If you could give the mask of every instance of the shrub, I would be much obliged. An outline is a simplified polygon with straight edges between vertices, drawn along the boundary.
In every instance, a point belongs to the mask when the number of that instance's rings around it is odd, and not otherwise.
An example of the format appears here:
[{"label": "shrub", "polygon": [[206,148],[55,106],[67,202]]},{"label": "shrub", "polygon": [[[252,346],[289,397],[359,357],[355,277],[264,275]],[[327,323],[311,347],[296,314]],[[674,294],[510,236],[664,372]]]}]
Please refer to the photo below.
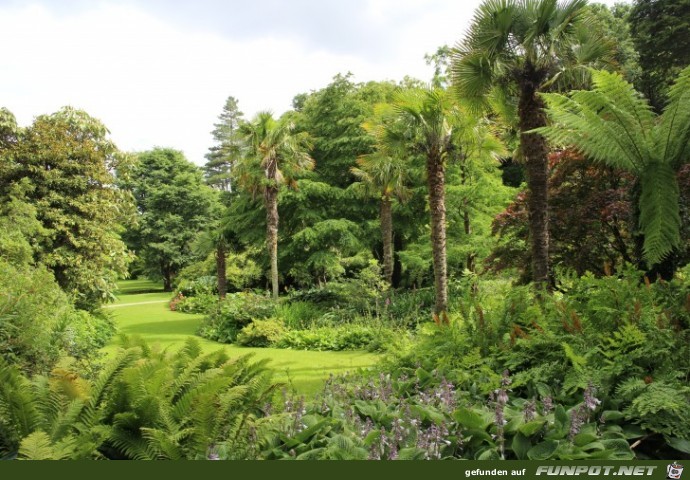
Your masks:
[{"label": "shrub", "polygon": [[290,329],[301,329],[308,328],[319,322],[326,312],[323,308],[311,303],[303,301],[291,301],[279,305],[276,310],[276,317],[282,320],[286,327]]},{"label": "shrub", "polygon": [[66,355],[84,361],[89,361],[114,333],[114,324],[105,314],[91,313],[75,309],[69,298],[60,288],[49,271],[43,267],[19,267],[13,266],[0,259],[0,355],[27,373],[47,373],[55,366],[61,356]]},{"label": "shrub", "polygon": [[194,313],[209,314],[218,308],[219,300],[218,296],[214,294],[208,294],[204,293],[189,297],[179,293],[171,300],[169,306],[171,311],[176,311],[182,313]]},{"label": "shrub", "polygon": [[274,316],[276,308],[275,302],[268,297],[247,292],[228,294],[224,300],[220,302],[217,309],[204,318],[199,328],[199,333],[202,337],[223,343],[231,343],[235,341],[238,334],[242,328],[248,325],[254,320],[266,319]]},{"label": "shrub", "polygon": [[394,336],[394,332],[388,328],[369,326],[357,324],[342,325],[325,327],[318,327],[306,330],[292,330],[285,333],[275,345],[279,348],[289,348],[302,350],[333,351],[367,349],[371,351],[382,351]]},{"label": "shrub", "polygon": [[243,327],[237,336],[236,343],[243,346],[254,347],[268,347],[273,345],[278,342],[286,332],[284,324],[278,319],[273,318],[265,320],[255,320],[247,326]]},{"label": "shrub", "polygon": [[185,297],[191,297],[201,295],[208,295],[217,294],[217,281],[215,276],[200,276],[202,277],[197,277],[192,280],[185,280],[181,281],[177,288],[176,293],[181,294]]}]

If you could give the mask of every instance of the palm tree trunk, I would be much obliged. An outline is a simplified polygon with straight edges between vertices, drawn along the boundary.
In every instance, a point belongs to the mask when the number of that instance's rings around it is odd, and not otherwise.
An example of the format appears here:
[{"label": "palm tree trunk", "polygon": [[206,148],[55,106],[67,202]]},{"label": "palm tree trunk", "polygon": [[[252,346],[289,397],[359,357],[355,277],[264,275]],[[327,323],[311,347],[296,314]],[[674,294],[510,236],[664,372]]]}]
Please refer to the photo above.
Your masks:
[{"label": "palm tree trunk", "polygon": [[392,286],[393,272],[394,265],[393,242],[392,215],[392,201],[387,197],[382,199],[380,207],[380,219],[383,244],[383,253],[384,275],[386,281]]},{"label": "palm tree trunk", "polygon": [[[468,210],[464,210],[463,214],[464,232],[467,236],[469,241],[469,238],[472,233],[471,221],[470,216]],[[471,272],[475,272],[476,265],[475,264],[476,258],[476,254],[472,252],[467,254],[466,265],[467,270]]]},{"label": "palm tree trunk", "polygon": [[277,197],[279,191],[274,187],[268,187],[266,190],[266,209],[267,231],[267,246],[269,254],[271,269],[272,299],[277,300],[279,292],[278,261],[278,226],[279,222]]},{"label": "palm tree trunk", "polygon": [[[469,242],[472,231],[471,220],[469,210],[469,199],[465,198],[463,202],[463,216],[464,232],[467,237]],[[466,267],[468,271],[473,272],[475,271],[475,264],[476,254],[472,252],[467,254]],[[468,176],[467,171],[466,158],[463,158],[464,161],[461,167],[461,185],[467,185],[467,178]]]},{"label": "palm tree trunk", "polygon": [[447,311],[448,305],[447,282],[446,230],[445,187],[445,171],[440,152],[431,152],[427,157],[427,175],[429,194],[429,201],[431,220],[431,237],[436,299],[435,304],[435,312],[439,314]]},{"label": "palm tree trunk", "polygon": [[225,254],[225,245],[223,241],[217,243],[216,256],[217,284],[220,299],[224,299],[226,297],[227,289],[226,265]]},{"label": "palm tree trunk", "polygon": [[532,263],[532,279],[540,287],[548,289],[550,280],[549,257],[548,181],[548,146],[544,136],[532,133],[523,133],[536,128],[546,126],[546,118],[543,101],[537,94],[537,89],[544,75],[527,65],[521,85],[521,93],[518,107],[521,148],[526,167],[527,181],[530,194],[528,201],[529,223]]}]

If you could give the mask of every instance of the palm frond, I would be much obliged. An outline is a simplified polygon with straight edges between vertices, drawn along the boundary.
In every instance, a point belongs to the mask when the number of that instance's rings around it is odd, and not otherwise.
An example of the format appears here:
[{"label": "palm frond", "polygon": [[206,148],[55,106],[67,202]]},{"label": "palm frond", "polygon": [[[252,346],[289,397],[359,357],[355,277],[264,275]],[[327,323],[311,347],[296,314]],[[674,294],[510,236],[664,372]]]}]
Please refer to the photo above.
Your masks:
[{"label": "palm frond", "polygon": [[454,49],[453,54],[455,60],[452,65],[452,80],[455,92],[458,97],[466,102],[471,109],[475,112],[481,112],[486,110],[489,105],[487,98],[491,91],[495,83],[496,73],[495,63],[491,61],[489,57],[480,51],[464,53]]}]

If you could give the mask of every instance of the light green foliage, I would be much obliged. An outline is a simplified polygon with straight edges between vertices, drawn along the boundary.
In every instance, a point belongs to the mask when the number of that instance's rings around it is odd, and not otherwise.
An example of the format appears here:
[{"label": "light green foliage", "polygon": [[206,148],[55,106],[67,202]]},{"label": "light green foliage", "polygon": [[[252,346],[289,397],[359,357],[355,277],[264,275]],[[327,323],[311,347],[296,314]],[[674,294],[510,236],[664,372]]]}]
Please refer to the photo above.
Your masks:
[{"label": "light green foliage", "polygon": [[388,327],[370,325],[359,323],[351,323],[342,325],[314,327],[307,330],[289,330],[283,333],[273,344],[278,348],[301,350],[330,351],[354,350],[383,351],[397,333]]},{"label": "light green foliage", "polygon": [[89,363],[114,332],[114,328],[110,319],[99,314],[93,314],[75,309],[68,295],[63,292],[55,281],[52,273],[43,266],[14,266],[0,259],[0,357],[28,373],[47,373],[57,364],[61,357],[65,356],[84,361],[81,367],[88,367]]},{"label": "light green foliage", "polygon": [[611,70],[620,72],[630,83],[637,83],[642,73],[639,62],[640,56],[635,47],[630,27],[629,17],[632,5],[624,3],[617,3],[613,6],[609,7],[601,3],[591,3],[587,6],[588,14],[588,27],[598,31],[601,36],[614,40],[615,48]]},{"label": "light green foliage", "polygon": [[[226,256],[226,275],[228,286],[231,291],[241,290],[248,287],[256,281],[263,275],[260,267],[251,257],[257,254],[249,249],[239,252],[229,252]],[[217,294],[215,278],[216,272],[215,251],[208,254],[203,261],[193,263],[183,268],[177,277],[178,290],[181,290],[186,282],[194,282],[198,279],[203,277],[207,278],[212,276],[214,280],[212,288]]]},{"label": "light green foliage", "polygon": [[17,454],[24,459],[83,459],[106,458],[147,459],[203,459],[214,453],[213,445],[221,445],[238,458],[251,458],[253,446],[248,440],[248,433],[264,415],[261,409],[271,399],[276,385],[272,383],[263,363],[251,363],[247,356],[231,360],[223,353],[202,354],[199,343],[191,340],[175,355],[154,352],[144,344],[134,344],[108,363],[98,378],[92,382],[86,382],[70,372],[48,378],[36,377],[31,382],[19,374],[14,367],[0,361],[0,411],[6,414],[0,417],[0,428],[3,432],[0,454]]},{"label": "light green foliage", "polygon": [[319,180],[339,188],[345,188],[355,180],[350,173],[350,169],[355,166],[356,157],[372,152],[373,142],[362,125],[372,115],[374,104],[388,100],[395,87],[392,83],[376,83],[356,84],[351,79],[351,74],[343,75],[338,74],[328,86],[301,98],[297,107],[299,114],[297,118],[297,128],[310,134],[314,141],[312,156],[316,163],[315,173]]},{"label": "light green foliage", "polygon": [[280,319],[272,318],[264,320],[254,320],[248,325],[242,328],[237,336],[236,343],[239,345],[251,347],[264,347],[275,346],[281,339],[286,332],[286,328]]},{"label": "light green foliage", "polygon": [[204,185],[200,169],[185,159],[182,153],[174,150],[158,148],[138,155],[137,163],[133,169],[130,178],[123,186],[132,190],[139,214],[136,225],[131,226],[126,236],[129,245],[144,262],[146,272],[154,278],[163,278],[165,290],[171,291],[173,281],[179,271],[195,259],[191,248],[191,241],[209,224],[212,207],[217,200],[210,188]]},{"label": "light green foliage", "polygon": [[35,206],[25,200],[25,190],[31,188],[27,179],[12,186],[6,199],[0,207],[0,256],[11,264],[19,266],[34,264],[34,255],[39,248],[39,241],[49,233],[37,218],[37,211]]},{"label": "light green foliage", "polygon": [[37,117],[31,126],[17,134],[10,148],[0,149],[3,167],[0,171],[2,183],[1,196],[8,201],[20,200],[31,206],[43,230],[40,235],[33,235],[35,259],[51,268],[60,286],[76,298],[81,307],[90,308],[110,299],[116,277],[125,274],[129,257],[124,244],[120,239],[121,225],[131,210],[129,194],[114,187],[115,179],[112,172],[118,169],[125,169],[129,157],[120,154],[108,137],[108,131],[103,124],[83,111],[66,107],[55,113]]},{"label": "light green foliage", "polygon": [[685,68],[669,92],[668,104],[658,119],[643,97],[619,75],[601,71],[593,71],[594,91],[575,91],[570,95],[544,94],[554,125],[537,130],[556,144],[573,145],[587,156],[599,162],[635,173],[640,179],[639,226],[644,236],[644,255],[650,266],[659,263],[680,244],[679,188],[675,173],[689,158],[690,117],[690,68]]}]

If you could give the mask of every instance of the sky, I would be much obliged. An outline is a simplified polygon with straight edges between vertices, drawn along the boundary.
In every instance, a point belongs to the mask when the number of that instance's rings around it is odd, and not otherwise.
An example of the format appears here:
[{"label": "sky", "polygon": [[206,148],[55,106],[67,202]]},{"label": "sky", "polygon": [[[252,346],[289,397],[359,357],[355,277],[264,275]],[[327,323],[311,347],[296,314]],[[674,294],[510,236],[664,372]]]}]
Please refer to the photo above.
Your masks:
[{"label": "sky", "polygon": [[228,96],[235,96],[247,119],[260,110],[269,110],[278,115],[291,108],[293,96],[325,87],[336,74],[353,72],[355,81],[401,80],[406,75],[429,82],[433,69],[425,64],[424,56],[444,44],[453,45],[462,37],[480,0],[22,0],[0,0],[0,104],[14,113],[20,125],[28,126],[36,115],[51,113],[66,105],[82,109],[100,120],[110,129],[112,139],[122,151],[142,151],[158,146],[178,149],[199,166],[213,141],[211,132]]}]

